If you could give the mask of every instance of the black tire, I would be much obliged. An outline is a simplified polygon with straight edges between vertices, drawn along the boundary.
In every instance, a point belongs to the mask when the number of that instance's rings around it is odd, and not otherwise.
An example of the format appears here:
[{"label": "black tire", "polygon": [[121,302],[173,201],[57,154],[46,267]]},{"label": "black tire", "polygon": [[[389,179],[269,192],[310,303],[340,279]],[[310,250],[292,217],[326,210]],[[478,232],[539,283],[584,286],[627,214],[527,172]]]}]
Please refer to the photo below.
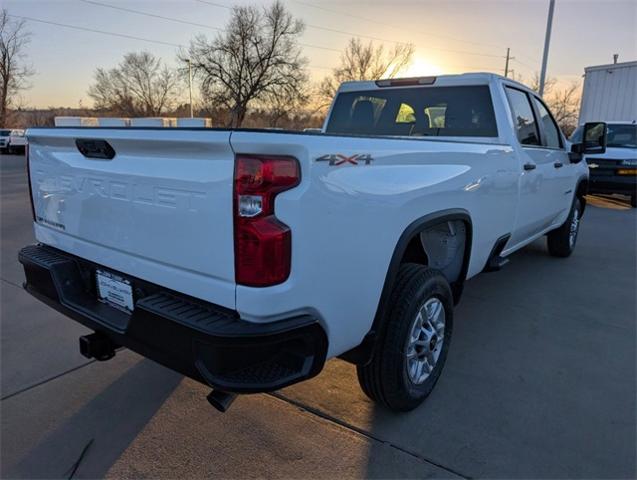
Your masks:
[{"label": "black tire", "polygon": [[[441,373],[447,356],[453,329],[453,299],[451,289],[446,279],[440,271],[416,264],[405,264],[401,266],[387,306],[385,315],[382,319],[371,362],[366,365],[357,367],[358,380],[363,391],[370,399],[392,410],[399,411],[408,411],[418,407],[431,392]],[[415,383],[408,372],[408,364],[407,353],[409,340],[419,311],[430,300],[438,305],[434,300],[439,300],[444,308],[444,330],[442,341],[437,343],[440,350],[434,367],[422,383]]]},{"label": "black tire", "polygon": [[[581,207],[581,203],[579,199],[575,198],[568,216],[563,225],[547,234],[547,244],[550,255],[564,258],[570,256],[575,248],[579,231],[579,226],[582,212]],[[571,242],[571,229],[574,228],[574,236]]]},{"label": "black tire", "polygon": [[637,208],[637,196],[636,194],[632,194],[631,197],[630,204],[632,208]]}]

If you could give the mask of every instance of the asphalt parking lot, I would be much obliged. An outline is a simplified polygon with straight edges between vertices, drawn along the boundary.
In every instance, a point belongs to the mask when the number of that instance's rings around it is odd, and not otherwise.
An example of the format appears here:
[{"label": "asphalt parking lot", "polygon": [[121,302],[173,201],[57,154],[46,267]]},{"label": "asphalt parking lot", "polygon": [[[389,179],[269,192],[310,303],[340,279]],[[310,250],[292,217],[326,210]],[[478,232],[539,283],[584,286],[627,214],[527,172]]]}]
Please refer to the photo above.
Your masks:
[{"label": "asphalt parking lot", "polygon": [[31,298],[22,289],[23,273],[16,259],[18,249],[33,241],[23,157],[1,156],[0,160],[1,268],[0,306],[1,322],[1,478],[68,477],[88,443],[75,477],[234,478],[262,477],[309,478],[499,477],[516,478],[633,478],[636,473],[636,278],[637,212],[618,199],[592,198],[583,220],[576,253],[569,259],[549,258],[542,240],[514,255],[510,264],[501,272],[481,275],[467,283],[464,298],[457,310],[453,341],[445,370],[431,397],[418,409],[408,414],[393,414],[375,406],[359,390],[353,366],[333,360],[317,379],[275,393],[240,397],[227,414],[218,413],[206,403],[207,388],[123,349],[109,363],[92,362],[79,355],[77,338],[87,330]]}]

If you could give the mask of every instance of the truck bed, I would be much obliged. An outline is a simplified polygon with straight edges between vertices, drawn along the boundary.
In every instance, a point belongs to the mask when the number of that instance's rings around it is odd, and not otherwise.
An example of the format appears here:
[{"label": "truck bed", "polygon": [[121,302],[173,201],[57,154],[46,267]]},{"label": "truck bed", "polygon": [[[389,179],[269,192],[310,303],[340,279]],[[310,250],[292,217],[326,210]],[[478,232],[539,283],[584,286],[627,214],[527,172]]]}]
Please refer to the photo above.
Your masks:
[{"label": "truck bed", "polygon": [[[257,130],[122,128],[52,128],[29,130],[29,162],[34,201],[36,239],[45,244],[136,277],[235,310],[248,321],[266,322],[311,309],[304,302],[319,281],[323,290],[319,316],[340,316],[338,303],[352,295],[342,285],[355,284],[378,299],[397,238],[416,215],[457,208],[470,211],[477,225],[487,225],[490,233],[474,230],[469,277],[483,268],[495,236],[509,232],[515,217],[515,203],[502,207],[501,193],[516,187],[519,169],[511,146],[497,143],[497,139],[403,138],[351,136]],[[233,175],[235,154],[285,155],[298,159],[301,170],[301,185],[276,196],[276,215],[292,230],[292,259],[290,276],[285,283],[264,289],[242,286],[235,283],[233,231]],[[351,333],[372,319],[377,302],[360,300],[357,317],[339,327],[350,332],[330,344],[330,349],[341,350],[354,346]],[[116,155],[111,159],[87,158],[77,149],[76,140],[100,139],[110,143]],[[354,272],[362,267],[369,273],[363,280]],[[492,218],[489,211],[500,210],[499,218]],[[316,263],[316,258],[329,258],[329,263]],[[355,248],[334,248],[345,242]],[[423,190],[429,199],[422,205]]]}]

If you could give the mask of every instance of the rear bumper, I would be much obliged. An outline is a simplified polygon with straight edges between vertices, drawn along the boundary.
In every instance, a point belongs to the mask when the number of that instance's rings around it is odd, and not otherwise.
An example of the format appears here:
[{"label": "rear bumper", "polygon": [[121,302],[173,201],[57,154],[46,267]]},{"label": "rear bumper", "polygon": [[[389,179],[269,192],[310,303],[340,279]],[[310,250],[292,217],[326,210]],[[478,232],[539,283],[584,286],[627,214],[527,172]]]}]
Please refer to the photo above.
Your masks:
[{"label": "rear bumper", "polygon": [[18,260],[23,264],[26,277],[24,288],[35,297],[76,321],[109,337],[115,344],[124,346],[167,367],[220,390],[239,393],[254,393],[274,390],[315,376],[322,370],[327,352],[327,339],[324,331],[314,317],[300,316],[266,324],[257,324],[241,320],[236,312],[174,292],[136,278],[121,274],[133,284],[135,310],[130,314],[101,302],[96,298],[95,269],[111,270],[47,246],[33,245],[21,249]]}]

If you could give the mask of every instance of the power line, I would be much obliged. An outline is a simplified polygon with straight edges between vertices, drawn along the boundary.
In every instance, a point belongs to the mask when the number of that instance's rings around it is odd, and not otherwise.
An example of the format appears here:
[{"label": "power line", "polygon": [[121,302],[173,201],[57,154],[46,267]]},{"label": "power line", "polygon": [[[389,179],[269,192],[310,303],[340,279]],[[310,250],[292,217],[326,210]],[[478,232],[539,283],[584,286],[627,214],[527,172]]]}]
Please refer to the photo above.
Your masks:
[{"label": "power line", "polygon": [[[108,8],[125,12],[178,23],[206,28],[222,32],[226,31],[225,29],[209,25],[197,23],[179,19],[155,14],[108,4],[93,0],[77,0],[85,3]],[[300,46],[317,49],[336,52],[340,53],[342,50],[334,48],[304,43],[299,43]],[[197,0],[214,6],[224,7],[223,6],[209,2],[205,2],[202,0]]]},{"label": "power line", "polygon": [[[409,43],[370,35],[356,33],[328,27],[325,27],[318,25],[306,23],[307,27],[319,30],[346,35],[350,37],[356,37],[365,38],[382,42],[404,45],[410,44]],[[469,55],[497,58],[504,58],[503,55],[490,54],[477,52],[449,49],[427,46],[430,49],[439,51]],[[197,0],[196,1],[213,6],[227,9],[231,9],[231,7],[207,1],[208,0]],[[332,49],[335,51],[342,52],[342,50]],[[328,47],[320,47],[324,49]]]},{"label": "power line", "polygon": [[[114,32],[106,31],[73,25],[30,17],[12,14],[8,14],[8,16],[25,20],[66,28],[92,33],[97,33],[103,35],[111,36],[141,41],[179,48],[184,48],[184,45],[152,39]],[[307,65],[312,68],[327,70],[333,70],[330,67]],[[313,47],[317,49],[322,47]]]},{"label": "power line", "polygon": [[538,60],[537,58],[533,58],[530,56],[520,52],[517,52],[517,54],[521,56],[526,58],[528,60],[532,62],[536,62]]},{"label": "power line", "polygon": [[[290,0],[295,3],[313,8],[340,15],[358,19],[379,25],[388,26],[394,29],[405,31],[405,28],[396,26],[380,21],[349,13],[338,10],[332,9],[322,6],[320,6],[298,0]],[[500,48],[502,47],[499,45],[488,43],[462,39],[450,36],[430,33],[414,32],[418,35],[435,37],[450,40],[477,45],[487,46],[491,47]]]},{"label": "power line", "polygon": [[174,22],[183,24],[196,26],[210,29],[220,31],[224,30],[221,28],[212,26],[188,21],[170,17],[163,16],[155,14],[118,6],[108,4],[92,0],[78,0],[84,3],[90,4],[122,11],[129,13],[151,17]]},{"label": "power line", "polygon": [[232,7],[229,6],[216,3],[205,0],[195,0],[201,3],[207,4],[209,5],[218,7],[230,10],[232,10]]},{"label": "power line", "polygon": [[321,6],[315,5],[301,1],[295,0],[290,0],[295,3],[313,8],[331,13],[335,13],[339,15],[363,20],[372,23],[380,25],[387,26],[387,24],[383,22],[378,21],[369,19],[356,15],[345,12],[339,11]]},{"label": "power line", "polygon": [[94,33],[131,39],[168,46],[181,48],[183,45],[151,39],[125,34],[100,30],[61,23],[38,19],[31,17],[16,15],[12,14],[8,14],[9,17],[19,18],[30,21],[52,25]]},{"label": "power line", "polygon": [[327,51],[331,51],[339,53],[342,53],[342,50],[336,48],[320,46],[303,43],[299,43],[298,45],[310,48],[313,48]]},{"label": "power line", "polygon": [[519,60],[520,59],[514,58],[513,59],[513,60],[521,65],[526,67],[533,71],[537,70],[537,68],[535,67],[533,67],[526,63]]},{"label": "power line", "polygon": [[[120,33],[101,30],[63,23],[46,20],[25,16],[12,14],[8,14],[8,16],[34,22],[39,23],[86,32],[104,35],[135,40],[166,46],[180,48],[184,48],[184,45],[158,40]],[[333,67],[320,66],[312,65],[308,65],[308,67],[321,70],[332,70]],[[321,48],[323,47],[312,46],[315,48]],[[340,50],[331,49],[339,52]],[[488,71],[489,69],[483,69]]]}]

